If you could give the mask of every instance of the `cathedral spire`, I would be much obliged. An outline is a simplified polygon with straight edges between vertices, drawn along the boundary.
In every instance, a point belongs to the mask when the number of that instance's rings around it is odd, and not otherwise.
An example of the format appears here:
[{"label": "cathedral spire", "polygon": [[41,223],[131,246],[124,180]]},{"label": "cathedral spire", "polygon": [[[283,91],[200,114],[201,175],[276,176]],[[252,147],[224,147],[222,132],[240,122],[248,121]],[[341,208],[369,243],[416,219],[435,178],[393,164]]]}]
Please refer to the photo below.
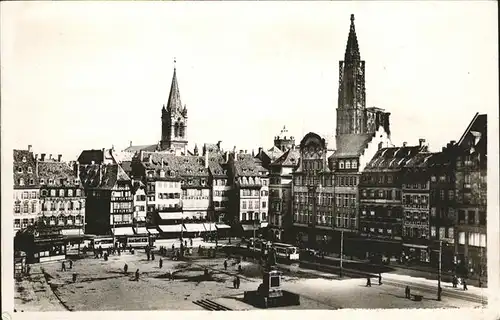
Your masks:
[{"label": "cathedral spire", "polygon": [[354,14],[351,14],[351,18],[350,19],[351,21],[349,34],[345,53],[345,57],[344,60],[347,61],[360,60],[360,55],[357,37],[356,34],[354,20]]},{"label": "cathedral spire", "polygon": [[174,59],[174,70],[171,85],[170,93],[167,105],[167,109],[173,111],[178,110],[182,111],[182,105],[179,91],[177,78],[176,73],[176,69],[175,62],[176,64],[176,59]]}]

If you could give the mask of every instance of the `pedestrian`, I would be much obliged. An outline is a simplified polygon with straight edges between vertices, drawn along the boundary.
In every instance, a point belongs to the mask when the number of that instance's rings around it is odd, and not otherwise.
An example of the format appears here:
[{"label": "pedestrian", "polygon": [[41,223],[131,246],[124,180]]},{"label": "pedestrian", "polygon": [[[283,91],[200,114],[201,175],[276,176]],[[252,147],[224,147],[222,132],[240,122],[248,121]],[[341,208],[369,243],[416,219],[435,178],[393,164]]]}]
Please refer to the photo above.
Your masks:
[{"label": "pedestrian", "polygon": [[151,260],[153,260],[154,262],[155,258],[154,252],[151,252]]},{"label": "pedestrian", "polygon": [[137,269],[135,273],[135,281],[139,281],[139,269]]},{"label": "pedestrian", "polygon": [[225,260],[224,263],[224,270],[227,270],[227,260]]},{"label": "pedestrian", "polygon": [[467,285],[465,278],[463,280],[462,278],[463,290],[466,291],[468,290]]},{"label": "pedestrian", "polygon": [[150,259],[150,255],[149,251],[146,251],[147,259],[148,262]]},{"label": "pedestrian", "polygon": [[62,263],[62,271],[66,271],[66,266],[64,260]]},{"label": "pedestrian", "polygon": [[371,280],[370,276],[367,276],[366,288],[367,287],[371,287]]},{"label": "pedestrian", "polygon": [[163,261],[160,257],[159,262],[159,268],[161,269],[163,265]]},{"label": "pedestrian", "polygon": [[380,273],[379,272],[378,280],[378,284],[381,285],[382,285],[382,278]]},{"label": "pedestrian", "polygon": [[193,244],[193,240],[194,239],[190,238],[190,245],[192,248]]},{"label": "pedestrian", "polygon": [[72,269],[73,265],[73,261],[71,259],[69,262],[69,269]]},{"label": "pedestrian", "polygon": [[172,247],[172,251],[176,250],[175,249],[175,244],[173,242]]},{"label": "pedestrian", "polygon": [[410,299],[410,287],[408,286],[406,286],[405,291],[405,298]]},{"label": "pedestrian", "polygon": [[238,272],[242,273],[240,272],[242,272],[242,267],[240,263],[238,266]]},{"label": "pedestrian", "polygon": [[75,273],[73,273],[72,277],[73,283],[76,282],[77,274]]},{"label": "pedestrian", "polygon": [[237,283],[236,276],[233,280],[233,288],[236,289],[237,287],[236,281]]},{"label": "pedestrian", "polygon": [[128,266],[125,262],[124,269],[124,273],[127,274],[128,274]]},{"label": "pedestrian", "polygon": [[240,287],[240,280],[239,276],[236,276],[236,289],[239,289]]},{"label": "pedestrian", "polygon": [[184,240],[184,246],[187,247],[187,240]]},{"label": "pedestrian", "polygon": [[457,282],[456,277],[457,276],[453,275],[452,280],[452,284],[453,288],[456,288],[457,286]]},{"label": "pedestrian", "polygon": [[118,246],[117,252],[118,250],[118,255],[121,256],[121,250]]},{"label": "pedestrian", "polygon": [[104,253],[104,261],[108,261],[108,254],[106,253]]},{"label": "pedestrian", "polygon": [[28,264],[26,267],[26,275],[29,275],[30,273],[30,267]]}]

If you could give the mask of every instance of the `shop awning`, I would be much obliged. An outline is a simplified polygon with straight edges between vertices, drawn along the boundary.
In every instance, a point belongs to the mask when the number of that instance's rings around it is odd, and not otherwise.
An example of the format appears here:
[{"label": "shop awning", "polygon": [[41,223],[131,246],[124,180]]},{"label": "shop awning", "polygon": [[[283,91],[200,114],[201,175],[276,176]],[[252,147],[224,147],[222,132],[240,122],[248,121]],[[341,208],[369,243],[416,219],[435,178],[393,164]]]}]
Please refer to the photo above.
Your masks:
[{"label": "shop awning", "polygon": [[182,219],[183,215],[183,213],[181,212],[158,212],[159,215],[162,220],[178,220]]},{"label": "shop awning", "polygon": [[230,229],[231,227],[225,224],[216,224],[216,228],[219,229]]},{"label": "shop awning", "polygon": [[267,227],[269,223],[267,222],[262,222],[260,226],[262,227],[260,228],[264,228]]},{"label": "shop awning", "polygon": [[245,231],[249,231],[258,230],[259,227],[257,226],[252,225],[248,225],[244,224],[245,225],[241,225],[244,232]]},{"label": "shop awning", "polygon": [[144,227],[139,227],[137,228],[136,229],[136,234],[147,234],[148,232],[146,228]]},{"label": "shop awning", "polygon": [[84,235],[81,229],[63,229],[62,232],[63,235],[66,236],[73,236]]},{"label": "shop awning", "polygon": [[216,226],[216,224],[214,223],[204,223],[205,230],[208,232],[213,231],[217,231]]},{"label": "shop awning", "polygon": [[118,228],[114,228],[114,235],[117,236],[134,235],[134,232],[132,227],[116,227]]},{"label": "shop awning", "polygon": [[181,224],[177,224],[175,225],[159,225],[158,228],[164,233],[179,233],[184,229]]},{"label": "shop awning", "polygon": [[406,247],[418,248],[422,249],[426,249],[429,247],[425,245],[413,244],[407,243],[403,243],[403,246]]},{"label": "shop awning", "polygon": [[153,234],[159,234],[159,231],[155,228],[148,228],[147,231],[148,233]]},{"label": "shop awning", "polygon": [[184,223],[185,229],[188,232],[205,232],[205,228],[203,223],[186,223],[185,225]]}]

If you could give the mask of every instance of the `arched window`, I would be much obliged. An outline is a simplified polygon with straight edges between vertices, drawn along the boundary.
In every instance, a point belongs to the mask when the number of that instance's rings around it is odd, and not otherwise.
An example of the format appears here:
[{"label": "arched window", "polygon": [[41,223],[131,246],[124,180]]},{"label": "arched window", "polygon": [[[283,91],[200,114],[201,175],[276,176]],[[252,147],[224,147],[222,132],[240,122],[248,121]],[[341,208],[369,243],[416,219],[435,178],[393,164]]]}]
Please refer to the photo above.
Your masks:
[{"label": "arched window", "polygon": [[67,222],[65,222],[69,225],[73,225],[74,223],[75,218],[74,216],[70,216],[67,218]]},{"label": "arched window", "polygon": [[257,221],[259,220],[259,214],[260,213],[256,212],[254,214],[254,220],[258,220]]},{"label": "arched window", "polygon": [[65,224],[65,220],[66,220],[64,216],[62,215],[61,214],[58,218],[58,225],[63,225]]},{"label": "arched window", "polygon": [[29,205],[28,201],[25,201],[23,207],[23,212],[25,213],[29,213]]},{"label": "arched window", "polygon": [[182,122],[179,126],[179,135],[180,137],[184,137],[185,131],[185,127],[183,123]]},{"label": "arched window", "polygon": [[247,216],[246,212],[243,212],[242,215],[242,221],[246,221],[247,220]]},{"label": "arched window", "polygon": [[177,137],[179,136],[179,123],[176,122],[174,126],[174,136]]}]

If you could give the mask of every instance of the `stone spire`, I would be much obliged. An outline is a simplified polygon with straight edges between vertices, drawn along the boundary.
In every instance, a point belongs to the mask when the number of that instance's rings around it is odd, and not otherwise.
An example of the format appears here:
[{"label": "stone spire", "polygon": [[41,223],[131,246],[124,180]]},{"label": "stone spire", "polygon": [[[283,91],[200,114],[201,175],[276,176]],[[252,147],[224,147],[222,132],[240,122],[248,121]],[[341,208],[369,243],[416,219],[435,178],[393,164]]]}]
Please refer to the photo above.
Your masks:
[{"label": "stone spire", "polygon": [[347,44],[346,48],[344,61],[348,62],[346,61],[360,60],[360,55],[358,42],[355,29],[354,18],[354,14],[351,14],[351,18],[350,19],[351,21]]},{"label": "stone spire", "polygon": [[171,85],[170,93],[167,105],[167,110],[174,112],[174,111],[178,110],[182,112],[183,111],[183,107],[181,102],[179,89],[178,87],[178,83],[176,75],[176,67],[175,65],[176,61],[174,58],[174,70]]},{"label": "stone spire", "polygon": [[199,155],[199,151],[197,145],[198,144],[195,144],[194,151],[194,155],[197,156]]}]

